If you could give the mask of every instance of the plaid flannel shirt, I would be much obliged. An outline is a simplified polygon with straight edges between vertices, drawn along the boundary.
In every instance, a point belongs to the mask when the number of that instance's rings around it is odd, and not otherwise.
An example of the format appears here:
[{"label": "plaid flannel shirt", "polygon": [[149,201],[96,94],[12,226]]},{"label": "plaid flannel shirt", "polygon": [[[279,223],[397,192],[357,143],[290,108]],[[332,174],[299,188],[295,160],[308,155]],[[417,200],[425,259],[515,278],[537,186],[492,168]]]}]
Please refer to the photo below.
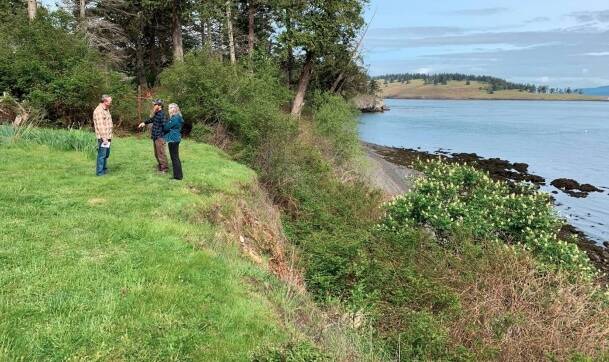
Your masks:
[{"label": "plaid flannel shirt", "polygon": [[148,124],[152,123],[151,138],[154,140],[164,137],[164,133],[163,129],[165,121],[165,115],[163,110],[159,110],[159,111],[155,113],[153,117],[152,117],[143,123]]},{"label": "plaid flannel shirt", "polygon": [[95,131],[96,137],[99,139],[111,139],[112,137],[113,124],[111,115],[109,110],[105,109],[101,103],[95,110],[93,114],[93,120]]}]

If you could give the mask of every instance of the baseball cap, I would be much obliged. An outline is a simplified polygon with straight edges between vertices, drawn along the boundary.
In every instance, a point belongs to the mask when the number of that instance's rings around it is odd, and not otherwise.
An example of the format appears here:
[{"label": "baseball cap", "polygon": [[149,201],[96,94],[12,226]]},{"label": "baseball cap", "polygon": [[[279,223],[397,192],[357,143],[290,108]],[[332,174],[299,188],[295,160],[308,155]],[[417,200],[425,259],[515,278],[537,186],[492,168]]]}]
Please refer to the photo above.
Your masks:
[{"label": "baseball cap", "polygon": [[161,99],[157,99],[153,100],[152,104],[154,105],[158,105],[163,106],[163,100]]}]

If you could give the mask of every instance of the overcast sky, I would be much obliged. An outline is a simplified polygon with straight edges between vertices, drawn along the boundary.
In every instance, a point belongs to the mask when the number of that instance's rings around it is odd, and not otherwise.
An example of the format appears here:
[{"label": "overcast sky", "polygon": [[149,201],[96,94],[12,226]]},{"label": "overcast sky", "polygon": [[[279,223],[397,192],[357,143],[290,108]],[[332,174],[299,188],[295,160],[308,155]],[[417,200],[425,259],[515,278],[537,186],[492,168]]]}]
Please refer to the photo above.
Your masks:
[{"label": "overcast sky", "polygon": [[372,22],[363,45],[364,59],[372,75],[397,72],[420,72],[424,73],[457,72],[493,75],[520,82],[528,82],[564,87],[588,87],[609,85],[609,0],[439,0],[417,1],[395,0],[370,0],[370,5],[365,17]]}]

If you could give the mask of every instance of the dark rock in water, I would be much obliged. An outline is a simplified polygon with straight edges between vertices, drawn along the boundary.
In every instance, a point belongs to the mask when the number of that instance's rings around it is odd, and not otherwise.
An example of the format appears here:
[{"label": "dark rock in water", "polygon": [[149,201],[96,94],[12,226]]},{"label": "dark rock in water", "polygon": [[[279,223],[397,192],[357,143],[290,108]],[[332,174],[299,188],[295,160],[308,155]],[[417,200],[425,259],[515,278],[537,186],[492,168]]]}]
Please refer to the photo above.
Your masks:
[{"label": "dark rock in water", "polygon": [[545,184],[545,180],[543,177],[536,175],[527,174],[524,178],[525,181],[528,181],[533,183],[536,184],[544,185]]},{"label": "dark rock in water", "polygon": [[571,196],[579,198],[584,198],[588,196],[590,192],[603,192],[598,188],[589,184],[580,184],[576,181],[572,179],[561,178],[555,180],[551,182],[551,185],[561,190]]},{"label": "dark rock in water", "polygon": [[452,156],[453,159],[456,160],[461,163],[471,163],[480,160],[480,158],[477,154],[473,153],[454,153]]},{"label": "dark rock in water", "polygon": [[579,188],[581,191],[588,192],[602,192],[602,190],[590,184],[581,184]]},{"label": "dark rock in water", "polygon": [[609,248],[609,241],[604,241],[603,244],[606,248]]},{"label": "dark rock in water", "polygon": [[561,179],[556,179],[551,182],[551,185],[564,191],[565,190],[575,190],[579,189],[580,186],[578,182],[572,179],[560,178]]},{"label": "dark rock in water", "polygon": [[553,192],[552,190],[552,194],[558,194],[559,192],[554,190]]},{"label": "dark rock in water", "polygon": [[524,163],[515,163],[512,165],[514,169],[521,173],[527,173],[528,171],[528,164]]},{"label": "dark rock in water", "polygon": [[384,100],[378,97],[370,95],[359,95],[352,99],[352,104],[362,112],[365,113],[371,113],[384,112],[390,109],[385,105]]}]

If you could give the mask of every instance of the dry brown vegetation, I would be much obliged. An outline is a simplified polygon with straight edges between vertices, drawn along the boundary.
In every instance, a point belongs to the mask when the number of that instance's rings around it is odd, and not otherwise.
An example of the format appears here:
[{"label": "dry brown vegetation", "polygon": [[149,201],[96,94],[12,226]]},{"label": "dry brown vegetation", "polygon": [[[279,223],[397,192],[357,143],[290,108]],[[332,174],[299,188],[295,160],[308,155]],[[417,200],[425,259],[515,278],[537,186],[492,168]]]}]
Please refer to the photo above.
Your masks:
[{"label": "dry brown vegetation", "polygon": [[[219,235],[220,239],[238,245],[244,255],[256,264],[267,269],[274,275],[299,292],[305,292],[304,283],[300,271],[295,268],[295,264],[297,256],[292,247],[289,248],[281,224],[279,208],[274,206],[264,191],[256,184],[246,184],[239,195],[223,195],[213,203],[205,205],[201,205],[193,210],[190,219],[194,222],[209,222],[216,225],[222,225],[223,235]],[[205,190],[190,190],[195,193],[205,192]]]},{"label": "dry brown vegetation", "polygon": [[[505,361],[543,360],[568,360],[578,355],[599,358],[609,358],[609,307],[601,300],[603,291],[592,283],[570,281],[563,275],[551,272],[540,272],[533,259],[528,254],[515,252],[510,248],[491,246],[487,249],[492,253],[476,262],[458,258],[448,258],[453,265],[444,265],[444,282],[459,295],[463,311],[449,326],[451,339],[455,345],[463,345],[480,356],[490,353],[494,359]],[[463,270],[476,273],[473,278],[464,278]]]}]

